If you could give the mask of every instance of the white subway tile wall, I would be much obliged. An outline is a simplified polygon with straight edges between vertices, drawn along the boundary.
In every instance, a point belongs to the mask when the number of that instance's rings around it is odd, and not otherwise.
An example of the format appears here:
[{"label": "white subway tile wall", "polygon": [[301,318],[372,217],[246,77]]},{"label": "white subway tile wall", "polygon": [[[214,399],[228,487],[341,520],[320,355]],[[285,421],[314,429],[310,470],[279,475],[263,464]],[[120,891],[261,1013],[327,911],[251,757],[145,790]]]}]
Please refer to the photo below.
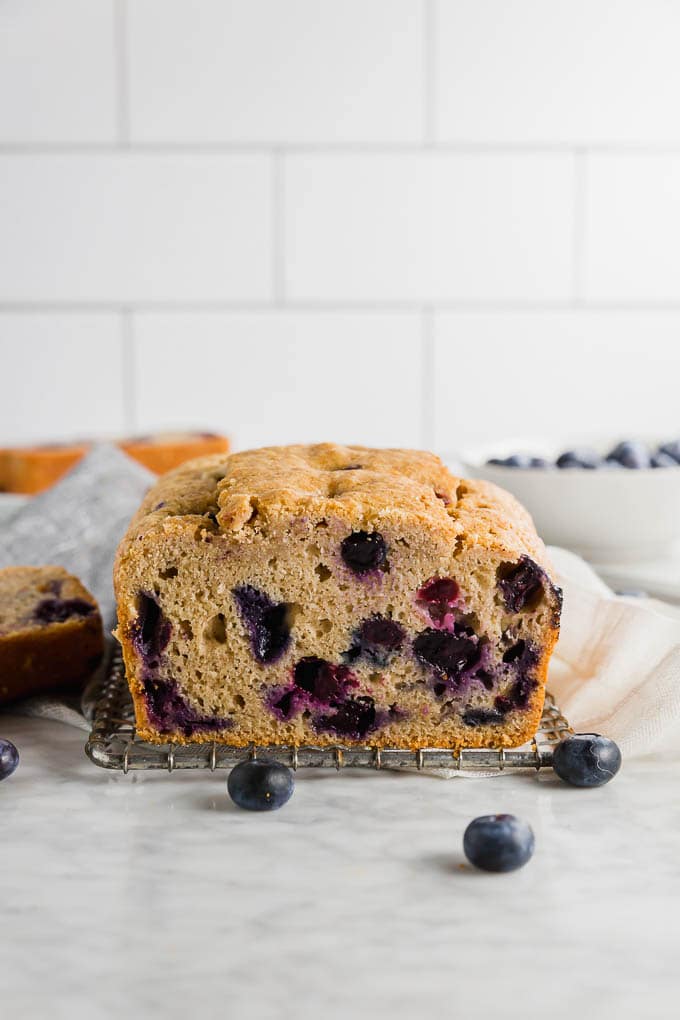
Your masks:
[{"label": "white subway tile wall", "polygon": [[452,448],[510,435],[557,436],[602,431],[680,434],[676,392],[680,366],[680,1],[658,0],[171,0],[1,0],[0,28],[0,443],[187,426],[225,429],[239,446],[323,439]]}]

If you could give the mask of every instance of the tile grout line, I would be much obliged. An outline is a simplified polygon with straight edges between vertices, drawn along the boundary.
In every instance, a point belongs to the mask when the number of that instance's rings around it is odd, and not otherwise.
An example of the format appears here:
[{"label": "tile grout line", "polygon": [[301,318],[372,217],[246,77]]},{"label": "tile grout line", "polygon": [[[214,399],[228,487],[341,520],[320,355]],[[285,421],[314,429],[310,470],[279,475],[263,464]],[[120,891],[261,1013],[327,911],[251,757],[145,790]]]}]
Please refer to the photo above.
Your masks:
[{"label": "tile grout line", "polygon": [[[272,301],[204,300],[145,300],[126,303],[124,307],[133,315],[138,313],[213,314],[217,312],[231,313],[275,314],[283,309],[302,314],[344,313],[391,314],[417,315],[425,309],[445,313],[505,315],[515,313],[549,313],[562,314],[627,312],[633,314],[680,313],[680,300],[636,301],[598,301],[591,298],[580,301],[492,300],[438,300],[424,305],[422,301],[410,301],[300,300],[286,301],[284,305],[276,305]],[[121,313],[121,300],[64,301],[38,300],[31,301],[0,300],[0,314],[90,314],[94,312]]]},{"label": "tile grout line", "polygon": [[286,302],[285,297],[286,288],[285,269],[285,158],[281,150],[277,149],[272,154],[272,296],[274,304],[278,307],[284,306]]},{"label": "tile grout line", "polygon": [[584,307],[584,263],[586,247],[586,213],[585,209],[587,181],[587,150],[578,148],[574,152],[574,185],[572,255],[572,301],[580,307]]},{"label": "tile grout line", "polygon": [[423,123],[424,145],[428,150],[435,146],[435,102],[436,98],[435,15],[434,0],[422,0],[423,34]]},{"label": "tile grout line", "polygon": [[120,310],[122,346],[121,347],[124,423],[126,431],[133,435],[137,427],[137,413],[136,400],[137,396],[136,375],[135,342],[133,312],[129,307]]},{"label": "tile grout line", "polygon": [[421,310],[421,442],[423,449],[431,449],[434,443],[434,309],[430,306],[423,306]]},{"label": "tile grout line", "polygon": [[[115,153],[123,146],[141,154],[171,155],[188,153],[212,155],[270,155],[274,150],[286,155],[325,155],[332,156],[417,154],[425,149],[444,155],[472,156],[487,155],[573,155],[575,150],[587,150],[578,140],[545,143],[523,142],[436,141],[426,145],[422,142],[366,142],[278,143],[274,141],[194,141],[188,142],[164,141],[146,142],[129,140],[129,105],[127,45],[121,37],[119,47],[121,51],[117,59],[120,66],[118,126],[121,142],[38,142],[0,141],[0,154],[5,156],[66,154],[81,155]],[[607,155],[633,158],[651,156],[680,156],[680,146],[676,144],[612,143],[588,143],[588,154]]]},{"label": "tile grout line", "polygon": [[129,91],[129,70],[127,36],[128,13],[127,8],[127,0],[114,0],[114,48],[116,87],[116,115],[117,143],[115,148],[122,146],[126,148],[130,146],[130,114]]},{"label": "tile grout line", "polygon": [[[430,306],[438,312],[469,314],[555,313],[560,314],[585,312],[600,313],[625,312],[644,314],[680,312],[680,301],[642,302],[591,302],[490,302],[442,301]],[[272,302],[224,301],[140,301],[131,306],[132,312],[189,314],[274,313],[281,308]],[[285,303],[285,308],[292,312],[316,314],[331,313],[399,313],[413,315],[422,310],[422,303],[418,302],[322,301],[294,301]],[[0,314],[42,314],[46,313],[85,314],[96,312],[118,313],[120,305],[117,301],[67,302],[38,301],[32,302],[0,301]]]}]

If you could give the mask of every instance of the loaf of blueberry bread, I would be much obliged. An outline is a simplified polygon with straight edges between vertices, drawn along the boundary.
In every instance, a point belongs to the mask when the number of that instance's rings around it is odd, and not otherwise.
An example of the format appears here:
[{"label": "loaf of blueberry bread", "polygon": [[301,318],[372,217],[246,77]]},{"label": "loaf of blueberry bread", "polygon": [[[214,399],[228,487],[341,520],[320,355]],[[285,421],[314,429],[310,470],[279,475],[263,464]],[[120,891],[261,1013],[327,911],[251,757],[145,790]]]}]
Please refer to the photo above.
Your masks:
[{"label": "loaf of blueberry bread", "polygon": [[103,653],[103,634],[102,621],[96,601],[80,582],[61,567],[48,565],[37,567],[9,567],[0,570],[0,704],[30,695],[62,688],[78,688],[97,665]]},{"label": "loaf of blueberry bread", "polygon": [[552,581],[542,545],[525,510],[508,493],[488,483],[458,480],[433,454],[397,449],[380,450],[324,444],[263,449],[195,460],[166,475],[150,490],[118,550],[115,572],[120,640],[141,738],[154,741],[316,745],[353,744],[408,747],[519,746],[535,733],[541,716],[547,667],[559,630],[561,594]]}]

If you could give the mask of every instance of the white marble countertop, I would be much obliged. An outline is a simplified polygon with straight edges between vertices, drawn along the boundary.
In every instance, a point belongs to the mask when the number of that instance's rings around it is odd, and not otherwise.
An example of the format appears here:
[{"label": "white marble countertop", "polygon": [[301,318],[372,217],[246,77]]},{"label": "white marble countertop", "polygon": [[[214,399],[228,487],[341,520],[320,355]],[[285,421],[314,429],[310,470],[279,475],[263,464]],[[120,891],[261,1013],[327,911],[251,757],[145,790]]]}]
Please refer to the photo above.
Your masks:
[{"label": "white marble countertop", "polygon": [[[675,1015],[680,987],[680,803],[677,767],[630,762],[607,787],[589,792],[568,788],[551,774],[480,779],[368,773],[299,772],[293,800],[271,815],[240,812],[226,797],[226,773],[120,774],[100,771],[83,756],[84,733],[56,722],[0,714],[0,734],[16,742],[22,757],[18,772],[0,784],[2,839],[0,878],[0,1000],[5,1017],[62,1020],[112,1018],[319,1018],[532,1017],[665,1018]],[[510,811],[528,819],[536,831],[536,856],[521,872],[497,876],[478,873],[462,862],[461,835],[471,817],[495,811]]]}]

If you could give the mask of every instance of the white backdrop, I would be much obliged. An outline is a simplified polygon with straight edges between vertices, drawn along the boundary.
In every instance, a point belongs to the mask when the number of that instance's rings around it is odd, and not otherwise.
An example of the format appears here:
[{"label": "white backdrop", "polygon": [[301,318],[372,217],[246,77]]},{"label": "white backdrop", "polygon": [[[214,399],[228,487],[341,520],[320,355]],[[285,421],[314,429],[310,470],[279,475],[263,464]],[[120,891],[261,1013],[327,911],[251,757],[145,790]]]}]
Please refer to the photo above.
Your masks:
[{"label": "white backdrop", "polygon": [[309,438],[454,447],[506,434],[557,435],[585,431],[680,433],[680,0],[0,0],[0,443],[187,426],[226,429],[240,446]]}]

